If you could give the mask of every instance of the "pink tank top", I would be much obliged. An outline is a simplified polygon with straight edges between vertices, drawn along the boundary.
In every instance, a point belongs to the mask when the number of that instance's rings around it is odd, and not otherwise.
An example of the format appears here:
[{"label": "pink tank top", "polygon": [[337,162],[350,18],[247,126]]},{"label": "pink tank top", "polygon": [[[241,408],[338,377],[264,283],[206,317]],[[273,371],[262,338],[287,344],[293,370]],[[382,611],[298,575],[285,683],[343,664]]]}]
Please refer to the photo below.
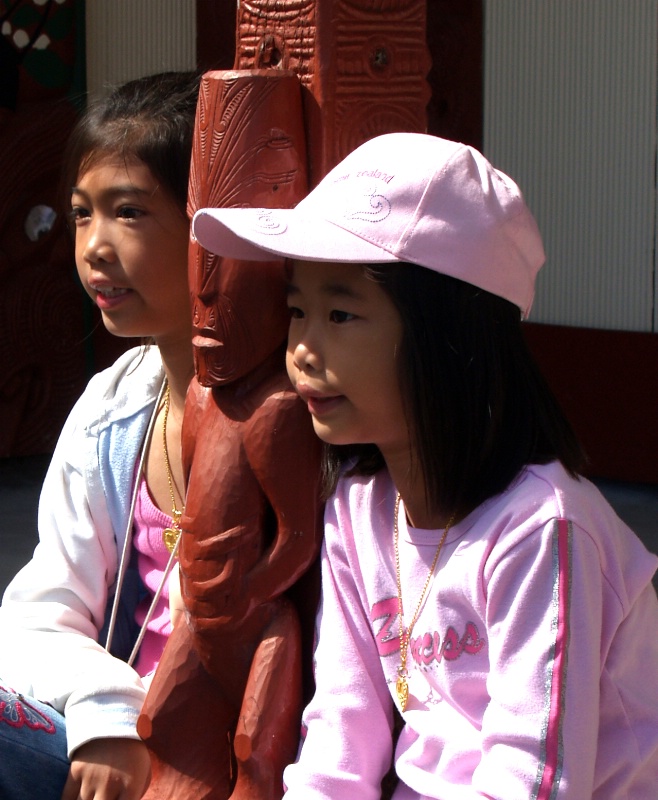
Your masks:
[{"label": "pink tank top", "polygon": [[[135,510],[133,546],[137,552],[137,561],[140,578],[147,589],[148,594],[136,609],[135,616],[136,622],[141,628],[153,598],[159,587],[169,558],[169,553],[163,541],[163,530],[171,524],[171,517],[155,506],[149,492],[145,478],[141,478]],[[150,620],[137,657],[135,668],[139,675],[143,677],[153,672],[158,664],[168,637],[172,629],[169,606],[169,578],[164,587]]]}]

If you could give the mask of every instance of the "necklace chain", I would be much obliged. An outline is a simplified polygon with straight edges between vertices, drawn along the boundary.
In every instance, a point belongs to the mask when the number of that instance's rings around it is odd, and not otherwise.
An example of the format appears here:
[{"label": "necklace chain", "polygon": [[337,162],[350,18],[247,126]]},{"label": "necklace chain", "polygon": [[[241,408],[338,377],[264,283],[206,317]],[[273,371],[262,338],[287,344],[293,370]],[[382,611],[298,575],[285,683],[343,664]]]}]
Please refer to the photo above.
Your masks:
[{"label": "necklace chain", "polygon": [[396,689],[402,712],[406,710],[409,693],[408,682],[407,659],[409,641],[423,604],[424,599],[434,573],[440,554],[448,533],[455,519],[455,514],[451,517],[446,525],[433,559],[423,589],[408,627],[404,627],[399,545],[399,512],[401,497],[399,491],[396,497],[394,515],[394,545],[396,576],[398,600],[398,611],[400,634],[400,663],[396,685]]},{"label": "necklace chain", "polygon": [[181,509],[177,509],[173,478],[169,457],[167,442],[167,424],[170,406],[170,387],[167,383],[164,400],[163,429],[163,450],[168,482],[172,506],[172,521],[171,525],[163,530],[163,540],[169,552],[172,553],[175,548],[181,532],[180,520],[185,509],[184,504]]}]

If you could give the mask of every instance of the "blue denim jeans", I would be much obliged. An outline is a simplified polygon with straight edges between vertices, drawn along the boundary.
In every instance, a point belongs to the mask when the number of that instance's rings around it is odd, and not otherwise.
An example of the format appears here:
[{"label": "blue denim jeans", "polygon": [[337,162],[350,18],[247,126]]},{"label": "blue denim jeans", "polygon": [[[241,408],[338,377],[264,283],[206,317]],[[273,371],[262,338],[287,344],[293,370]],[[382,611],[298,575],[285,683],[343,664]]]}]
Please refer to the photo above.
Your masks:
[{"label": "blue denim jeans", "polygon": [[70,765],[67,755],[66,734],[64,717],[52,708],[34,699],[16,693],[0,684],[0,799],[9,800],[60,800]]}]

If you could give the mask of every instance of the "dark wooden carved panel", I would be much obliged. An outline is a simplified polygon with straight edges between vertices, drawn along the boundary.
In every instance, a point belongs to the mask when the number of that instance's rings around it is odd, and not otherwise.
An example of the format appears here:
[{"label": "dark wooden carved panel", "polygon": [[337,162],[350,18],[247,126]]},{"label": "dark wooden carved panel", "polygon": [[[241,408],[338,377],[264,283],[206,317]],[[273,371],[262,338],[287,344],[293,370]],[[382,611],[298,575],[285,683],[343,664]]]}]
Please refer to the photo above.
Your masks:
[{"label": "dark wooden carved panel", "polygon": [[70,235],[61,214],[53,219],[59,173],[59,157],[75,117],[74,109],[67,103],[49,101],[30,105],[13,112],[0,109],[0,168],[3,177],[0,183],[0,282],[0,412],[3,422],[0,432],[0,456],[23,455],[50,452],[66,415],[82,388],[84,380],[84,324],[81,291],[76,284]]},{"label": "dark wooden carved panel", "polygon": [[604,330],[526,323],[524,329],[526,340],[544,375],[550,384],[582,443],[589,460],[587,473],[593,477],[658,484],[658,405],[655,400],[658,395],[658,335],[651,333]]},{"label": "dark wooden carved panel", "polygon": [[482,150],[483,109],[483,0],[427,0],[427,41],[432,62],[428,77],[431,90],[431,96],[427,109],[428,132],[446,138],[466,143]]},{"label": "dark wooden carved panel", "polygon": [[76,41],[81,32],[80,2],[73,0],[42,4],[0,0],[0,213],[0,413],[3,423],[0,429],[0,457],[28,455],[51,452],[64,419],[85,383],[89,355],[85,319],[88,310],[76,280],[71,239],[64,219],[59,194],[61,156],[77,112],[69,97],[77,87]]},{"label": "dark wooden carved panel", "polygon": [[202,72],[229,69],[233,67],[235,58],[235,35],[237,3],[224,0],[196,0],[196,21],[197,33],[196,37],[197,59],[197,66]]},{"label": "dark wooden carved panel", "polygon": [[0,295],[0,412],[3,422],[0,432],[0,456],[20,456],[51,452],[65,417],[85,384],[85,334],[83,298],[76,281],[71,240],[61,209],[58,195],[61,154],[76,116],[74,106],[64,99],[51,99],[47,90],[42,97],[26,76],[27,88],[22,85],[19,72],[17,85],[5,99],[15,101],[17,106],[0,108],[0,277],[3,289]]}]

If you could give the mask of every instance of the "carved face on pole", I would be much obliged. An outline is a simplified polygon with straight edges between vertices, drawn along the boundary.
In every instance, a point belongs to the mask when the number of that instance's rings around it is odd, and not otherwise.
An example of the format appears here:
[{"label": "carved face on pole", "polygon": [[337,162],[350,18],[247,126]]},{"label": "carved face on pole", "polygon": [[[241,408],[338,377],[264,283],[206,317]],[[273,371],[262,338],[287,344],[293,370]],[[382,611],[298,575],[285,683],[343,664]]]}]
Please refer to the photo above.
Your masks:
[{"label": "carved face on pole", "polygon": [[206,386],[220,386],[242,378],[254,369],[286,341],[288,318],[285,298],[286,290],[285,266],[282,260],[255,263],[221,258],[204,251],[195,241],[190,244],[190,285],[192,293],[193,323],[193,341],[196,376],[200,384]]},{"label": "carved face on pole", "polygon": [[[201,206],[277,208],[293,206],[306,192],[306,158],[301,117],[291,111],[295,105],[289,100],[290,88],[294,88],[296,103],[300,102],[297,79],[289,75],[286,102],[272,102],[269,85],[263,79],[247,88],[243,78],[231,75],[223,82],[222,101],[218,108],[207,102],[211,81],[202,81],[188,203],[189,217]],[[189,282],[192,295],[194,359],[197,380],[204,386],[225,385],[247,375],[286,341],[289,317],[286,306],[286,279],[284,261],[254,263],[220,258],[205,251],[195,241],[191,241],[189,256]],[[207,171],[195,172],[194,162],[210,164]],[[258,129],[258,135],[245,140],[244,132]],[[291,126],[291,119],[298,119],[297,126]]]}]

